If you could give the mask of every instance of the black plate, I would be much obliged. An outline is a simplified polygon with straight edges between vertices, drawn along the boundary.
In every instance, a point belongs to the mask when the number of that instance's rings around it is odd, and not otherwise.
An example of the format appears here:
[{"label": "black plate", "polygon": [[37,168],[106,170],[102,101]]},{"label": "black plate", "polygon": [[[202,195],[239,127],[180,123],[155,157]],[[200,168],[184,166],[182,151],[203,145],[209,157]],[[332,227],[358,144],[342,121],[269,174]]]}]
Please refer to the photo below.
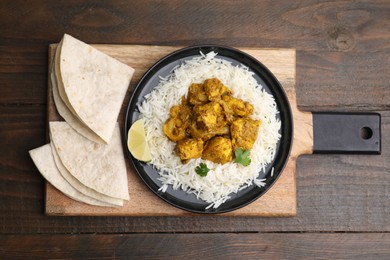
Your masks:
[{"label": "black plate", "polygon": [[[159,175],[157,171],[147,164],[137,160],[127,151],[128,156],[139,175],[146,185],[159,197],[172,205],[184,210],[197,213],[223,213],[238,209],[254,201],[264,194],[275,182],[281,174],[286,163],[291,149],[293,132],[293,124],[290,106],[284,90],[273,74],[262,64],[257,60],[249,55],[236,49],[228,47],[211,45],[200,45],[182,49],[168,55],[159,61],[148,70],[141,79],[135,89],[128,105],[125,123],[125,134],[124,139],[126,144],[128,129],[139,117],[139,111],[137,105],[143,101],[145,95],[149,93],[158,85],[160,76],[165,77],[170,73],[174,67],[183,63],[184,61],[200,55],[200,52],[206,54],[212,51],[218,53],[217,57],[232,62],[233,65],[242,64],[255,73],[255,78],[265,89],[269,93],[274,96],[279,112],[279,117],[281,121],[281,139],[278,144],[275,158],[266,168],[265,173],[260,173],[260,178],[266,177],[266,186],[261,188],[253,185],[240,191],[216,209],[204,209],[210,204],[196,198],[195,195],[188,194],[181,190],[172,190],[171,184],[165,193],[158,191],[162,184],[158,179]],[[274,167],[274,172],[271,178],[271,168]]]}]

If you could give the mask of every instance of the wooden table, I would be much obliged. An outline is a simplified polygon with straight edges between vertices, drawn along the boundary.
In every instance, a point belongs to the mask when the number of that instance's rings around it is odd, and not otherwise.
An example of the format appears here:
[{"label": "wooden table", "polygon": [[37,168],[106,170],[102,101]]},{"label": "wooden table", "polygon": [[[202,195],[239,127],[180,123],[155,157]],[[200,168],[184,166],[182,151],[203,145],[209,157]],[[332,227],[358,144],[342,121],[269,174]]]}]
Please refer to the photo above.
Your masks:
[{"label": "wooden table", "polygon": [[[251,258],[352,258],[377,259],[390,257],[390,32],[390,3],[386,1],[165,1],[27,1],[8,0],[0,3],[0,258],[129,258],[156,257],[164,259],[179,258],[238,258],[244,256]],[[382,155],[310,155],[299,157],[297,161],[297,216],[288,218],[235,217],[227,216],[149,217],[49,217],[44,215],[44,181],[29,157],[28,150],[45,144],[48,44],[59,41],[65,32],[90,43],[161,45],[179,46],[206,43],[263,48],[296,48],[297,101],[299,109],[310,111],[375,111],[382,115]]]}]

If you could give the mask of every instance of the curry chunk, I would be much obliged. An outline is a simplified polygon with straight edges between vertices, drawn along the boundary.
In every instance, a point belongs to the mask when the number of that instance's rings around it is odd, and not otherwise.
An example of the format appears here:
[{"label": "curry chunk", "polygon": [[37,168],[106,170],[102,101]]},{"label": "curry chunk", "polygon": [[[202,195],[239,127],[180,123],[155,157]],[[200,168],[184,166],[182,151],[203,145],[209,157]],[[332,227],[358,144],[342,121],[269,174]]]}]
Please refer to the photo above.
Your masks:
[{"label": "curry chunk", "polygon": [[239,118],[232,122],[231,126],[230,127],[232,140],[232,144],[234,149],[241,148],[245,150],[250,150],[252,147],[254,143],[257,138],[259,126],[260,126],[261,122],[260,120],[254,120],[248,117],[243,117],[245,118]]},{"label": "curry chunk", "polygon": [[187,121],[189,120],[192,113],[191,109],[190,107],[186,105],[181,104],[179,105],[178,105],[171,107],[170,112],[170,116],[173,118],[179,118],[182,122]]},{"label": "curry chunk", "polygon": [[164,123],[163,131],[168,138],[173,141],[178,141],[186,137],[186,133],[184,125],[182,121],[176,118],[169,118],[165,124]]},{"label": "curry chunk", "polygon": [[170,117],[164,125],[163,130],[163,131],[168,138],[173,141],[178,141],[186,137],[186,130],[189,124],[190,119],[191,115],[191,109],[189,106],[183,105],[176,105],[178,106],[173,106],[170,110]]},{"label": "curry chunk", "polygon": [[215,163],[224,164],[229,162],[232,161],[233,157],[233,152],[232,143],[230,139],[230,138],[219,136],[218,136],[211,139],[207,142],[203,152],[202,158],[211,161]]},{"label": "curry chunk", "polygon": [[194,107],[194,113],[196,120],[197,125],[202,128],[208,131],[215,131],[220,128],[223,128],[227,123],[227,122],[224,115],[223,110],[220,104],[216,102],[210,102],[208,103],[203,105],[199,105]]},{"label": "curry chunk", "polygon": [[231,96],[223,96],[222,99],[221,104],[225,112],[227,121],[229,122],[233,121],[235,116],[245,117],[250,116],[253,112],[254,107],[250,104],[240,99],[235,98]]},{"label": "curry chunk", "polygon": [[213,78],[205,80],[204,85],[204,89],[209,101],[215,101],[220,100],[222,96],[226,95],[230,95],[234,92],[231,91],[231,89],[224,85],[223,84],[221,81],[216,78]]},{"label": "curry chunk", "polygon": [[198,126],[194,120],[189,126],[187,130],[190,136],[197,138],[201,138],[204,141],[206,141],[217,135],[229,135],[230,133],[230,127],[227,125],[213,129],[212,131],[208,131],[203,128]]},{"label": "curry chunk", "polygon": [[199,138],[186,138],[177,142],[176,148],[176,152],[182,161],[185,161],[189,159],[192,159],[201,157],[203,152],[203,140]]},{"label": "curry chunk", "polygon": [[207,103],[209,101],[204,89],[204,85],[202,84],[198,84],[194,83],[190,85],[188,93],[188,102],[193,105],[199,105]]}]

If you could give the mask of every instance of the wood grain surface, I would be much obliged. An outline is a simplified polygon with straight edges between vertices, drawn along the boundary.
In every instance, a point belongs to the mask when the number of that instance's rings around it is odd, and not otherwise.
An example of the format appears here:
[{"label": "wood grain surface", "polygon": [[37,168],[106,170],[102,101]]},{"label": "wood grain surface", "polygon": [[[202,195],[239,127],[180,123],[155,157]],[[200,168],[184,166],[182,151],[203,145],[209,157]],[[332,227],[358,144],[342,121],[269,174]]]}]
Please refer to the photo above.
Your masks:
[{"label": "wood grain surface", "polygon": [[[390,259],[389,237],[390,227],[390,31],[389,21],[390,5],[388,0],[327,1],[317,0],[291,1],[256,0],[240,1],[158,1],[95,1],[89,0],[49,1],[2,0],[0,6],[0,238],[0,258],[44,258],[47,252],[59,258],[84,258],[113,257],[108,251],[130,253],[127,248],[133,249],[137,257],[152,258],[153,248],[146,243],[154,240],[156,248],[164,248],[160,257],[191,255],[194,251],[205,257],[213,250],[215,256],[228,257],[224,252],[256,259],[263,253],[269,258]],[[296,91],[298,108],[305,111],[378,111],[382,117],[382,154],[378,156],[356,155],[301,155],[296,162],[297,217],[287,218],[239,217],[222,216],[192,217],[57,217],[44,215],[45,183],[26,152],[46,142],[46,126],[48,45],[60,40],[64,32],[90,43],[103,44],[181,46],[209,43],[256,48],[296,48]],[[188,246],[181,252],[176,251],[176,244]],[[84,233],[108,235],[79,235]],[[66,237],[59,234],[75,234]],[[211,246],[205,245],[210,240]]]},{"label": "wood grain surface", "polygon": [[[39,256],[39,259],[82,259],[86,257],[96,259],[212,259],[352,259],[387,259],[390,245],[390,234],[372,233],[362,235],[356,234],[332,234],[328,233],[314,234],[229,234],[148,234],[114,235],[35,235],[18,236],[10,235],[0,238],[0,254],[6,252],[13,258],[33,258]],[[91,245],[96,246],[92,251]]]},{"label": "wood grain surface", "polygon": [[[253,203],[241,209],[223,215],[238,216],[290,217],[296,215],[296,160],[299,155],[312,153],[313,140],[312,117],[310,113],[301,112],[297,109],[295,91],[295,49],[252,49],[239,48],[260,61],[272,71],[283,87],[290,101],[294,120],[294,140],[290,157],[280,178],[266,194]],[[149,190],[139,177],[127,158],[126,158],[130,199],[123,207],[116,208],[92,206],[72,200],[64,195],[50,184],[46,184],[46,196],[45,211],[47,215],[76,216],[181,216],[195,215],[183,210],[178,209],[161,200]],[[113,45],[93,45],[94,47],[134,68],[135,74],[129,88],[133,89],[146,70],[163,57],[179,48],[170,46]],[[56,109],[52,95],[51,79],[48,79],[48,121],[62,120]],[[122,130],[124,125],[127,104],[132,92],[128,91],[118,119]],[[56,45],[51,45],[49,52],[49,74],[50,72]]]}]

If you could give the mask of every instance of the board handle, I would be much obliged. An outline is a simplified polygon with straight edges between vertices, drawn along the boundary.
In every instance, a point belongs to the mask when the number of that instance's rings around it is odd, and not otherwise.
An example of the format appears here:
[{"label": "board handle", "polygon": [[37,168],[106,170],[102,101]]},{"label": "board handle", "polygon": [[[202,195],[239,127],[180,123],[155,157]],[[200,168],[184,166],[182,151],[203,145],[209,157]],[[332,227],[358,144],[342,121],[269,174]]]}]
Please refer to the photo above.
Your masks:
[{"label": "board handle", "polygon": [[354,154],[358,153],[363,154],[381,154],[381,116],[377,113],[313,113],[313,153],[321,153]]}]

